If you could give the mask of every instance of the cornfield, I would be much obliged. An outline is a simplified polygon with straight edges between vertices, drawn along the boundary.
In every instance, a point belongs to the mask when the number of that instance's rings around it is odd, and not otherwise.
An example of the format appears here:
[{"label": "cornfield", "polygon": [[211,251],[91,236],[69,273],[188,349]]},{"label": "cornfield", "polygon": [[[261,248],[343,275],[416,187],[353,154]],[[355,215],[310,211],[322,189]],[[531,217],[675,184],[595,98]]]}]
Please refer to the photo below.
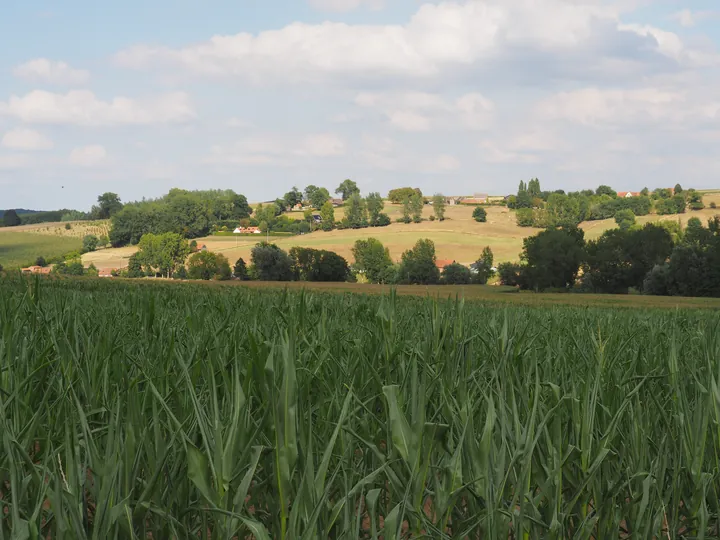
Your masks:
[{"label": "cornfield", "polygon": [[470,539],[547,538],[718,538],[720,523],[720,314],[712,311],[674,311],[601,308],[506,306],[437,299],[178,285],[7,277],[0,286],[0,539],[167,539],[466,538]]}]

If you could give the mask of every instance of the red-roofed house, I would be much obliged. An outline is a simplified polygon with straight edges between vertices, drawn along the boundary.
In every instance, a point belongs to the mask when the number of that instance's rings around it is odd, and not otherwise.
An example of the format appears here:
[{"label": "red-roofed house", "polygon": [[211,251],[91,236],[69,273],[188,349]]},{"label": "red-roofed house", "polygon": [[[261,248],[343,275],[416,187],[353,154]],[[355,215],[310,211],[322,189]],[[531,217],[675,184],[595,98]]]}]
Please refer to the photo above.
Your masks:
[{"label": "red-roofed house", "polygon": [[617,194],[618,198],[626,198],[637,197],[641,196],[641,192],[618,192]]},{"label": "red-roofed house", "polygon": [[456,262],[457,261],[451,260],[436,260],[436,267],[441,270],[442,270],[447,266]]},{"label": "red-roofed house", "polygon": [[22,269],[22,274],[37,274],[46,275],[51,273],[52,269],[50,266],[43,267],[39,266],[30,266]]}]

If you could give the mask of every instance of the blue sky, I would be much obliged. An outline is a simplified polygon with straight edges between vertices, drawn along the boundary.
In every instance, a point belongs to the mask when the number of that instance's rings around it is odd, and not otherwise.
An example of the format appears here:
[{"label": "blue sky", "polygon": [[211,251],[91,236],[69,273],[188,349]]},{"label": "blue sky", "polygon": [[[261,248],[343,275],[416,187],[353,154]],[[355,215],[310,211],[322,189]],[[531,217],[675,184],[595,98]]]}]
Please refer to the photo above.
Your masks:
[{"label": "blue sky", "polygon": [[520,179],[539,177],[546,188],[592,188],[603,182],[625,191],[679,183],[700,188],[720,187],[720,10],[710,0],[471,0],[448,2],[413,0],[155,0],[115,2],[9,0],[2,9],[0,59],[0,207],[88,208],[100,192],[115,191],[126,201],[161,195],[171,188],[232,188],[260,201],[312,183],[334,189],[346,176],[355,179],[364,191],[385,191],[403,185],[420,186],[426,193],[514,192]]}]

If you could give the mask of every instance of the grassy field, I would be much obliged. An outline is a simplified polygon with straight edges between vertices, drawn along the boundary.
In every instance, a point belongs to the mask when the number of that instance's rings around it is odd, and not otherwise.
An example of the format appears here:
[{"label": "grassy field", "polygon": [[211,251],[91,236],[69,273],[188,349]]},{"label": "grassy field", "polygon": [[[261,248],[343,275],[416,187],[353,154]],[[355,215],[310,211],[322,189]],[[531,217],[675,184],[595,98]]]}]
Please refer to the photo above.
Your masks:
[{"label": "grassy field", "polygon": [[3,440],[0,452],[0,538],[246,538],[287,540],[305,538],[714,538],[720,526],[720,435],[720,312],[704,310],[653,310],[517,306],[393,296],[346,295],[250,288],[77,279],[24,281],[0,280],[0,412]]},{"label": "grassy field", "polygon": [[82,247],[82,241],[78,238],[63,236],[54,236],[24,232],[7,231],[0,228],[0,264],[7,269],[32,264],[39,255],[47,258],[61,256],[71,251],[78,250]]}]

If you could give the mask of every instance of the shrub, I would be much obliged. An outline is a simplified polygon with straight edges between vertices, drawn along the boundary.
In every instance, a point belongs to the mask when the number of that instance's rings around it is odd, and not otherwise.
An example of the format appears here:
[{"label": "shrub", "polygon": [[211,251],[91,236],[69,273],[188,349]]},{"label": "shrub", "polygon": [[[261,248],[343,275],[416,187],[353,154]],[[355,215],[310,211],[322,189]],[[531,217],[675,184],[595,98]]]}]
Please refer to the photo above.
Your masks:
[{"label": "shrub", "polygon": [[516,211],[516,218],[518,226],[523,227],[531,227],[534,225],[535,217],[533,209],[529,208],[521,208]]},{"label": "shrub", "polygon": [[522,282],[522,276],[523,266],[516,263],[505,262],[498,265],[498,276],[501,284],[508,286],[520,286]]},{"label": "shrub", "polygon": [[487,221],[487,214],[486,210],[482,207],[479,206],[474,209],[472,216],[477,222],[483,222],[483,223]]},{"label": "shrub", "polygon": [[83,239],[83,252],[94,252],[97,248],[99,243],[99,239],[94,235],[86,235]]},{"label": "shrub", "polygon": [[211,280],[209,279],[222,280],[230,280],[231,272],[227,258],[223,255],[214,253],[209,251],[202,251],[192,255],[188,261],[188,277],[192,279]]},{"label": "shrub", "polygon": [[429,218],[430,221],[433,222],[436,220],[435,215],[431,215]]},{"label": "shrub", "polygon": [[70,230],[72,229],[72,225],[69,223],[65,223],[64,229],[65,228],[66,230]]},{"label": "shrub", "polygon": [[391,224],[391,220],[388,215],[384,213],[380,213],[376,221],[375,226],[380,227],[387,226]]},{"label": "shrub", "polygon": [[709,206],[711,209],[715,209],[717,208],[717,204],[715,202],[711,202],[709,205]]},{"label": "shrub", "polygon": [[44,257],[40,256],[36,259],[35,264],[36,266],[45,267],[48,265]]},{"label": "shrub", "polygon": [[254,247],[251,252],[251,261],[254,274],[258,280],[265,281],[291,281],[293,276],[292,267],[292,260],[287,253],[274,244],[269,244],[265,242],[261,242]]}]

